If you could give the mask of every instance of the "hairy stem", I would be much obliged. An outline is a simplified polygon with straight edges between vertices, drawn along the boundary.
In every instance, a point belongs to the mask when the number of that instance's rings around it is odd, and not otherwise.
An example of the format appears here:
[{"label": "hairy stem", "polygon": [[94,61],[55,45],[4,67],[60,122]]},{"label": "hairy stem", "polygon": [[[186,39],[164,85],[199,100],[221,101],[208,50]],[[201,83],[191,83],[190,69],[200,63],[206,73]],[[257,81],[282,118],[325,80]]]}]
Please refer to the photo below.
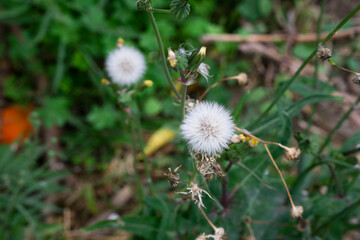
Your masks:
[{"label": "hairy stem", "polygon": [[170,75],[169,69],[168,68],[166,62],[165,54],[163,44],[158,27],[157,26],[153,13],[150,11],[148,11],[148,14],[150,18],[152,26],[154,30],[158,44],[160,51],[161,58],[162,62],[166,77],[173,92],[175,93],[176,97],[180,99],[181,98],[180,94],[176,88]]},{"label": "hairy stem", "polygon": [[[184,118],[185,114],[185,106],[187,90],[187,86],[184,84],[183,83],[181,94],[181,104],[180,108],[181,118],[181,122]],[[184,73],[180,73],[180,74],[182,81],[182,82],[186,83],[186,79],[184,75]]]}]

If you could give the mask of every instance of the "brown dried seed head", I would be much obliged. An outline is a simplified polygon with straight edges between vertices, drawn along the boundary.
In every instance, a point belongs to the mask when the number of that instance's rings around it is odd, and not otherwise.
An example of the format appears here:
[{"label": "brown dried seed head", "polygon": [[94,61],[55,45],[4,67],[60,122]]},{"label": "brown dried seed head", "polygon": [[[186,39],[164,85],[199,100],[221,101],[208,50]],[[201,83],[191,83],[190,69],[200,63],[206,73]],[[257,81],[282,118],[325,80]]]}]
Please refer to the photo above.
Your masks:
[{"label": "brown dried seed head", "polygon": [[168,177],[168,180],[170,184],[172,187],[176,187],[180,181],[180,176],[177,172],[178,170],[181,166],[181,165],[179,166],[172,171],[171,168],[168,168],[169,172],[168,173],[164,173],[164,175]]},{"label": "brown dried seed head", "polygon": [[320,46],[317,51],[317,56],[321,61],[325,61],[331,58],[332,57],[332,53],[330,49],[322,46]]},{"label": "brown dried seed head", "polygon": [[358,75],[353,79],[353,83],[358,86],[360,87],[360,75]]},{"label": "brown dried seed head", "polygon": [[298,160],[299,155],[300,157],[301,152],[302,151],[298,148],[293,147],[291,148],[287,148],[285,153],[285,157],[289,160],[299,161]]}]

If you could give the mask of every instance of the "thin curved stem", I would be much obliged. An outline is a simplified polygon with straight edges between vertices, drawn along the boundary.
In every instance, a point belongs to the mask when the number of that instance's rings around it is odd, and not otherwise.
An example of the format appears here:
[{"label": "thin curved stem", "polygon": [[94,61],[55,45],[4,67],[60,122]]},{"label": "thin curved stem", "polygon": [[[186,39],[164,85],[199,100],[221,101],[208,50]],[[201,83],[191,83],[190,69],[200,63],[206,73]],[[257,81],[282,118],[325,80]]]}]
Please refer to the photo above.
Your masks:
[{"label": "thin curved stem", "polygon": [[160,51],[161,58],[163,67],[165,72],[166,77],[173,92],[175,93],[176,97],[180,99],[181,97],[180,93],[179,93],[174,84],[169,72],[169,70],[167,66],[166,61],[164,49],[162,41],[159,30],[156,23],[153,13],[150,11],[148,11],[148,14],[150,18],[152,26],[154,30],[158,44]]},{"label": "thin curved stem", "polygon": [[281,178],[288,195],[289,199],[293,209],[295,209],[295,205],[292,199],[291,195],[284,178],[281,172],[273,158],[267,146],[267,144],[264,144],[264,146],[271,160],[279,174]]},{"label": "thin curved stem", "polygon": [[217,229],[216,227],[208,217],[204,211],[200,206],[199,209],[202,214],[211,227],[214,229],[215,232]]},{"label": "thin curved stem", "polygon": [[170,10],[166,9],[160,9],[153,8],[149,9],[151,12],[158,13],[164,13],[169,14],[172,12]]},{"label": "thin curved stem", "polygon": [[[181,122],[184,118],[185,114],[185,106],[187,90],[187,86],[185,84],[182,86],[181,97],[181,104],[180,108],[181,118]],[[180,73],[180,75],[182,79],[183,82],[186,82],[186,79],[183,73]]]},{"label": "thin curved stem", "polygon": [[[250,125],[250,129],[251,128],[257,125],[269,112],[280,99],[284,93],[291,85],[294,82],[305,67],[311,60],[316,54],[317,50],[317,48],[313,50],[313,51],[307,58],[299,68],[290,80],[286,82],[286,83],[282,88],[279,93],[271,103],[267,109],[261,114],[259,118]],[[355,8],[334,28],[320,44],[323,45],[332,38],[341,27],[350,20],[350,18],[360,10],[360,4]]]}]

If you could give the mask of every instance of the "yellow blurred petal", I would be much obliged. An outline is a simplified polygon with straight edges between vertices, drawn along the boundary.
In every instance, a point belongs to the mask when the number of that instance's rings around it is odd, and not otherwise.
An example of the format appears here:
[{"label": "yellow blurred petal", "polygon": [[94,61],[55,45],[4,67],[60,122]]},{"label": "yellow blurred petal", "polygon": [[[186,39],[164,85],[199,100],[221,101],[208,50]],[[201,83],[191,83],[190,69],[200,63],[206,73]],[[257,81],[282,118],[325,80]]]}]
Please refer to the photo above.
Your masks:
[{"label": "yellow blurred petal", "polygon": [[168,143],[173,139],[174,139],[175,135],[174,131],[170,129],[166,128],[160,128],[152,134],[152,135],[149,139],[144,149],[145,155],[148,156],[154,153],[162,147]]}]

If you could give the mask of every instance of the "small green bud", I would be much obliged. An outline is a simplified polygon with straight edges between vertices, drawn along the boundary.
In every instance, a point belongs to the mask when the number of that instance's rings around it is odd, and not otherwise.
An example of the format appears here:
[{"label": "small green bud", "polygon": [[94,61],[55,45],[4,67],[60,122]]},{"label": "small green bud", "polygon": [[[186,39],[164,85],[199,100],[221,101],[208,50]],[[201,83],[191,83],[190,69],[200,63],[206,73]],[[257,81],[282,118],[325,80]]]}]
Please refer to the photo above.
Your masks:
[{"label": "small green bud", "polygon": [[138,10],[142,10],[147,11],[151,8],[152,4],[152,0],[137,0],[136,3]]},{"label": "small green bud", "polygon": [[197,70],[199,66],[203,61],[205,59],[206,51],[206,47],[202,46],[199,50],[194,51],[189,58],[189,70],[192,71],[197,71]]}]

